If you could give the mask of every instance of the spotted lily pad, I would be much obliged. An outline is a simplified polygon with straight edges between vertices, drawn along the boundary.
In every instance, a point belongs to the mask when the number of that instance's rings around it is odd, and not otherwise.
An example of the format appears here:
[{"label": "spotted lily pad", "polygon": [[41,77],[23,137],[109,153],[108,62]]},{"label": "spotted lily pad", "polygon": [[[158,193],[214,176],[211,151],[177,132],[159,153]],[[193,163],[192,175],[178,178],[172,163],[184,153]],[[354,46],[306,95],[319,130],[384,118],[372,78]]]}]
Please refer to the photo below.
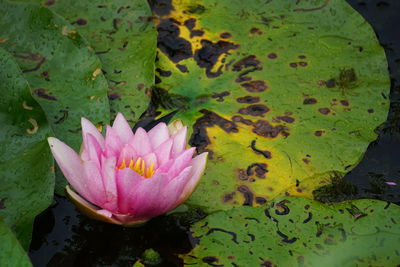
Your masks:
[{"label": "spotted lily pad", "polygon": [[107,83],[102,73],[100,62],[94,51],[90,50],[88,43],[73,29],[69,23],[46,8],[24,3],[11,3],[4,0],[0,0],[0,45],[13,55],[30,85],[33,96],[43,108],[50,124],[57,137],[66,142],[75,149],[79,149],[81,143],[80,124],[81,117],[86,117],[95,122],[101,124],[109,123],[109,106],[107,96]]},{"label": "spotted lily pad", "polygon": [[400,240],[400,209],[397,205],[377,200],[359,200],[329,205],[304,198],[286,197],[275,198],[267,207],[241,207],[227,211],[221,211],[211,215],[194,225],[191,229],[198,242],[192,251],[182,257],[188,266],[328,266],[395,266],[400,260],[400,251],[398,247]]},{"label": "spotted lily pad", "polygon": [[154,62],[156,50],[156,31],[151,20],[151,13],[150,8],[146,0],[131,1],[127,0],[110,0],[80,1],[70,0],[64,1],[34,0],[33,2],[41,3],[62,16],[74,25],[81,35],[86,38],[102,62],[102,70],[109,84],[108,93],[112,113],[121,112],[126,116],[133,125],[148,106],[150,98],[148,97],[149,89],[154,84]]},{"label": "spotted lily pad", "polygon": [[159,59],[156,63],[159,81],[152,95],[161,103],[157,109],[163,114],[178,109],[177,117],[193,127],[190,144],[197,147],[199,152],[210,151],[210,159],[202,182],[187,203],[203,207],[209,212],[243,205],[259,205],[279,195],[290,195],[311,197],[314,189],[330,182],[331,177],[343,176],[359,162],[369,143],[376,138],[375,128],[385,121],[389,105],[389,80],[385,55],[370,25],[344,1],[315,0],[251,1],[228,0],[176,1],[158,1],[153,2],[153,11],[157,18]]},{"label": "spotted lily pad", "polygon": [[4,222],[0,216],[0,261],[3,265],[1,266],[10,267],[14,266],[25,267],[33,266],[32,265],[27,255],[12,232],[7,226]]},{"label": "spotted lily pad", "polygon": [[28,249],[30,242],[33,222],[34,218],[51,204],[53,198],[54,182],[54,163],[46,139],[52,133],[42,109],[38,103],[32,98],[28,84],[11,54],[0,48],[0,91],[1,95],[0,104],[0,216],[4,218],[4,222],[13,230],[23,246]]}]

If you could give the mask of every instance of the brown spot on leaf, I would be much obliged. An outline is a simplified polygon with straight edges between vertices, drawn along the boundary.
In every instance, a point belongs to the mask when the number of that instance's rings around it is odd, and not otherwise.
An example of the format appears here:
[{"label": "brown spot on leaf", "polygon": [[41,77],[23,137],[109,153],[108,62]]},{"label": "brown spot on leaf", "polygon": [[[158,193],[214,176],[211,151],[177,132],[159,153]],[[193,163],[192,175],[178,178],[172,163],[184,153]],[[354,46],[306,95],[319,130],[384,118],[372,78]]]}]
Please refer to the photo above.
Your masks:
[{"label": "brown spot on leaf", "polygon": [[298,64],[302,67],[305,67],[309,64],[306,62],[299,62]]},{"label": "brown spot on leaf", "polygon": [[36,89],[33,91],[35,95],[36,95],[41,98],[53,101],[57,101],[57,98],[53,96],[48,93],[48,89],[40,88],[38,89]]},{"label": "brown spot on leaf", "polygon": [[236,192],[231,192],[233,193],[228,193],[224,195],[223,202],[225,203],[233,200],[234,196],[235,196]]},{"label": "brown spot on leaf", "polygon": [[326,132],[322,130],[317,130],[316,132],[315,130],[315,134],[314,132],[315,136],[321,137],[319,136],[321,136]]},{"label": "brown spot on leaf", "polygon": [[307,105],[311,104],[315,104],[317,103],[317,99],[313,98],[306,98],[305,100],[304,98],[303,104]]},{"label": "brown spot on leaf", "polygon": [[188,73],[189,71],[187,67],[185,66],[187,65],[176,64],[176,67],[183,73]]},{"label": "brown spot on leaf", "polygon": [[252,92],[262,92],[267,90],[268,88],[264,81],[258,80],[254,81],[253,81],[241,84],[241,86],[245,88],[247,91]]},{"label": "brown spot on leaf", "polygon": [[270,59],[276,59],[278,57],[276,53],[270,53],[270,55],[269,53],[267,57]]},{"label": "brown spot on leaf", "polygon": [[202,47],[195,51],[194,59],[196,60],[197,64],[200,68],[205,68],[207,77],[212,78],[217,77],[222,74],[222,66],[220,66],[216,72],[211,71],[221,55],[226,54],[231,50],[235,49],[239,47],[239,45],[230,42],[224,41],[219,41],[215,43],[208,40],[203,39],[201,42]]},{"label": "brown spot on leaf", "polygon": [[231,33],[227,32],[224,32],[220,34],[220,37],[224,39],[228,39],[232,37]]},{"label": "brown spot on leaf", "polygon": [[248,180],[248,178],[249,178],[247,174],[244,170],[245,169],[237,169],[237,176],[239,180],[244,181]]},{"label": "brown spot on leaf", "polygon": [[374,113],[374,109],[371,108],[371,109],[366,110],[369,112],[367,113]]},{"label": "brown spot on leaf", "polygon": [[6,208],[5,203],[5,201],[9,198],[6,197],[1,199],[0,200],[0,210],[3,209],[5,209]]},{"label": "brown spot on leaf", "polygon": [[344,106],[349,106],[349,102],[346,100],[340,100],[340,103]]},{"label": "brown spot on leaf", "polygon": [[282,121],[288,123],[292,123],[296,120],[294,118],[287,116],[279,116],[275,118],[274,122],[280,122]]},{"label": "brown spot on leaf", "polygon": [[256,154],[260,154],[264,156],[265,158],[270,159],[272,158],[271,154],[272,153],[266,150],[262,150],[258,149],[254,146],[256,146],[256,140],[252,140],[250,148],[251,147],[252,149]]},{"label": "brown spot on leaf", "polygon": [[206,150],[207,145],[210,144],[210,140],[207,134],[206,127],[212,127],[216,125],[228,133],[237,133],[239,130],[236,123],[223,118],[217,114],[211,111],[203,109],[199,111],[205,115],[196,120],[195,124],[193,126],[193,132],[189,141],[190,146],[196,146],[198,152],[202,152]]},{"label": "brown spot on leaf", "polygon": [[46,6],[50,6],[54,5],[55,1],[56,0],[49,0],[45,2],[44,5]]},{"label": "brown spot on leaf", "polygon": [[148,0],[148,4],[149,3],[153,13],[159,16],[165,16],[170,14],[170,12],[174,10],[173,6],[172,5],[172,1],[170,0]]},{"label": "brown spot on leaf", "polygon": [[237,62],[232,66],[232,70],[237,72],[242,70],[242,69],[250,67],[254,67],[258,66],[261,63],[253,54],[242,59]]},{"label": "brown spot on leaf", "polygon": [[298,66],[298,64],[294,62],[290,63],[289,66],[293,68],[297,68]]},{"label": "brown spot on leaf", "polygon": [[246,119],[241,116],[240,116],[236,115],[238,116],[233,116],[232,119],[233,122],[240,122],[246,125],[253,125],[253,122],[250,120]]},{"label": "brown spot on leaf", "polygon": [[277,137],[280,134],[286,138],[289,134],[286,127],[281,125],[273,126],[267,121],[265,120],[258,120],[254,125],[253,132],[263,137],[273,138]]},{"label": "brown spot on leaf", "polygon": [[87,24],[87,20],[82,18],[80,18],[75,21],[70,24],[77,24],[79,26],[83,26]]},{"label": "brown spot on leaf", "polygon": [[330,113],[330,109],[328,108],[319,108],[318,111],[322,114],[326,115]]},{"label": "brown spot on leaf", "polygon": [[252,192],[251,191],[247,186],[243,185],[242,185],[237,188],[239,192],[243,195],[245,199],[242,205],[245,206],[251,206],[253,205],[253,201],[254,197]]},{"label": "brown spot on leaf", "polygon": [[265,198],[261,197],[256,197],[255,200],[256,203],[260,205],[264,205],[267,201]]},{"label": "brown spot on leaf", "polygon": [[191,18],[187,20],[184,23],[184,25],[189,29],[187,30],[191,30],[195,28],[196,23],[196,19],[195,18]]},{"label": "brown spot on leaf", "polygon": [[218,103],[219,102],[223,102],[224,101],[224,97],[228,96],[229,94],[230,96],[230,92],[226,91],[219,93],[213,93],[212,98],[217,98]]},{"label": "brown spot on leaf", "polygon": [[168,56],[169,59],[175,63],[177,63],[182,60],[189,58],[193,56],[192,52],[191,43],[183,38],[179,37],[180,31],[178,26],[178,22],[172,19],[165,19],[167,20],[162,20],[159,24],[157,28],[158,32],[158,42],[157,44],[159,49]]},{"label": "brown spot on leaf", "polygon": [[238,111],[240,114],[254,116],[259,116],[263,117],[263,115],[269,111],[269,108],[267,106],[260,104],[253,104],[255,105],[251,105],[244,108],[242,108]]},{"label": "brown spot on leaf", "polygon": [[222,265],[217,265],[213,263],[218,262],[218,258],[211,256],[207,256],[205,257],[204,258],[203,256],[202,261],[212,266],[220,266]]},{"label": "brown spot on leaf", "polygon": [[265,174],[268,172],[267,168],[267,164],[263,163],[255,163],[247,167],[246,173],[249,177],[250,176],[256,175],[257,177],[262,179],[265,178]]},{"label": "brown spot on leaf", "polygon": [[50,76],[48,72],[46,71],[44,72],[43,72],[39,75],[42,77],[47,81],[50,81]]},{"label": "brown spot on leaf", "polygon": [[160,76],[164,77],[168,77],[171,76],[172,72],[170,71],[166,71],[159,68],[156,69],[156,70],[160,75]]},{"label": "brown spot on leaf", "polygon": [[259,29],[254,27],[250,29],[250,33],[253,34],[262,35],[263,32]]},{"label": "brown spot on leaf", "polygon": [[311,163],[310,162],[310,160],[306,158],[303,158],[302,161],[307,164]]},{"label": "brown spot on leaf", "polygon": [[243,96],[245,97],[240,97],[236,99],[238,103],[244,103],[251,104],[256,103],[260,101],[260,98],[259,97],[247,96]]},{"label": "brown spot on leaf", "polygon": [[328,88],[332,88],[336,86],[336,82],[335,79],[331,79],[325,82],[325,86]]}]

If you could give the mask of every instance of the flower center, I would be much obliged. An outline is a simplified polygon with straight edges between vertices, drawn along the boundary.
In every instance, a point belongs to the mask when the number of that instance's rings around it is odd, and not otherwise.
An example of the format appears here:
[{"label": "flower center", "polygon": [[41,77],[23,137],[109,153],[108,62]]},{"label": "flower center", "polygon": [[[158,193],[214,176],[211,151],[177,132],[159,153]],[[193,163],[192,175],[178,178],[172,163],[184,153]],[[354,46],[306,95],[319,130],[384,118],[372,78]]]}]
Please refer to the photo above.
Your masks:
[{"label": "flower center", "polygon": [[142,176],[146,178],[148,178],[152,177],[155,171],[154,168],[154,161],[150,166],[146,166],[146,162],[140,157],[139,157],[135,160],[131,159],[128,165],[126,163],[125,159],[123,160],[121,164],[117,169],[120,169],[129,168],[136,172]]}]

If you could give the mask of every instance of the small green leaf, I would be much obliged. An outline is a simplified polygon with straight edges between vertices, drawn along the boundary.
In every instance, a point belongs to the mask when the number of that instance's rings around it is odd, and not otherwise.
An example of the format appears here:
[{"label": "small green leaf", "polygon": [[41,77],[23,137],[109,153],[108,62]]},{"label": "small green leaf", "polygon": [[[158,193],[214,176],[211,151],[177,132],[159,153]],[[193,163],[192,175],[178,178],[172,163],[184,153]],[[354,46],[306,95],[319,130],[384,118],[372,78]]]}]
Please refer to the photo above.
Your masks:
[{"label": "small green leaf", "polygon": [[4,222],[0,216],[0,262],[2,267],[28,267],[32,266],[28,256],[27,255],[12,232]]},{"label": "small green leaf", "polygon": [[203,266],[207,264],[213,266],[361,266],[395,266],[400,260],[400,251],[398,247],[400,240],[400,209],[398,205],[376,200],[358,200],[328,205],[304,198],[286,197],[275,198],[267,207],[241,207],[226,211],[221,211],[213,214],[195,224],[191,229],[198,243],[190,253],[183,256],[184,262],[189,266]]},{"label": "small green leaf", "polygon": [[54,163],[47,142],[47,137],[53,135],[42,109],[38,103],[32,98],[28,84],[11,54],[0,48],[0,92],[1,96],[0,101],[0,213],[6,223],[14,232],[26,250],[29,246],[34,218],[51,204],[53,196],[54,184]]}]

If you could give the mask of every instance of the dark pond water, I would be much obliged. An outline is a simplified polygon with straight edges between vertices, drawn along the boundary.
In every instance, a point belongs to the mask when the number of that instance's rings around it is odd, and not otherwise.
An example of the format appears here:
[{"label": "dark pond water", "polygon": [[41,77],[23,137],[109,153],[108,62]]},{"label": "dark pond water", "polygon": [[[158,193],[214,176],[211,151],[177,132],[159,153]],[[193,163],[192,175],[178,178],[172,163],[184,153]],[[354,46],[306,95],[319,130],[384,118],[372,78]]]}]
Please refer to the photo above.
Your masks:
[{"label": "dark pond water", "polygon": [[[38,217],[35,222],[30,254],[34,266],[55,266],[59,267],[68,266],[131,266],[142,254],[147,248],[152,248],[162,256],[162,262],[157,266],[178,266],[182,264],[176,254],[184,253],[190,251],[191,244],[187,229],[191,223],[205,216],[199,211],[193,211],[189,217],[183,218],[176,216],[161,216],[152,220],[144,226],[139,228],[124,228],[106,224],[89,219],[79,214],[68,200],[57,196],[54,205]],[[400,203],[400,197],[400,32],[398,28],[400,24],[400,0],[383,1],[375,0],[349,0],[347,1],[367,19],[374,28],[387,54],[392,84],[391,91],[391,110],[387,121],[379,130],[379,138],[369,146],[368,150],[362,162],[342,180],[315,193],[316,197],[322,201],[336,201],[355,198],[375,198]],[[395,186],[386,185],[384,181],[392,181],[399,184]]]}]

